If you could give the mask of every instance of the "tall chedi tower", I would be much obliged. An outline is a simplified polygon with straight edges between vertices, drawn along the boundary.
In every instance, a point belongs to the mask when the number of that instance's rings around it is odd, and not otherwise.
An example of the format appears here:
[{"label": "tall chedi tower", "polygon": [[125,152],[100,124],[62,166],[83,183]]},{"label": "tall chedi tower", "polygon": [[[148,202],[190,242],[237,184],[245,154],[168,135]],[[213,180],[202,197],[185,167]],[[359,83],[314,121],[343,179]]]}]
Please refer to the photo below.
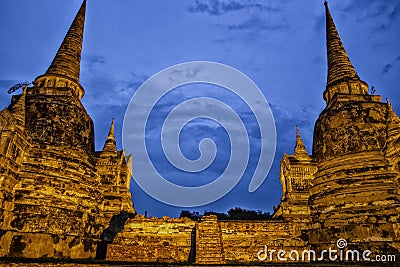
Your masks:
[{"label": "tall chedi tower", "polygon": [[[36,78],[32,87],[25,88],[22,95],[13,97],[11,105],[0,113],[0,166],[3,171],[1,185],[4,193],[0,194],[0,209],[2,216],[0,222],[0,256],[36,258],[42,257],[57,258],[91,258],[95,256],[96,248],[103,230],[107,228],[111,217],[121,211],[134,212],[129,191],[130,174],[124,152],[117,150],[114,139],[112,145],[108,139],[103,152],[96,152],[94,147],[94,129],[93,122],[80,101],[85,92],[80,82],[80,66],[86,7],[86,0],[82,4],[48,70],[42,75]],[[103,179],[107,173],[107,182]]]},{"label": "tall chedi tower", "polygon": [[399,246],[399,237],[398,224],[400,220],[399,213],[400,204],[399,197],[399,150],[400,124],[399,119],[392,109],[389,103],[382,103],[381,96],[368,94],[368,85],[360,79],[356,71],[351,63],[342,43],[326,2],[325,1],[328,72],[326,88],[323,95],[326,102],[326,107],[317,120],[315,125],[312,157],[318,162],[318,170],[311,184],[309,201],[312,225],[312,229],[309,231],[310,243],[316,249],[334,248],[336,240],[343,238],[347,240],[349,249],[371,250],[375,254],[392,252],[397,253]]}]

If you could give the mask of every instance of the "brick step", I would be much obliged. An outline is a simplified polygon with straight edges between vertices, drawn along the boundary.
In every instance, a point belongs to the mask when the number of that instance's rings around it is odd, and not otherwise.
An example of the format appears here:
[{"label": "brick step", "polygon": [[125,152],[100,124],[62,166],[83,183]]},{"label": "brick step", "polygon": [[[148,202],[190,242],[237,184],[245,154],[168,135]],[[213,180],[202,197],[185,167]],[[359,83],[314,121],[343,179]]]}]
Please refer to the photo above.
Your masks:
[{"label": "brick step", "polygon": [[223,252],[221,231],[216,215],[212,215],[210,216],[204,216],[196,228],[196,264],[224,264],[225,262]]}]

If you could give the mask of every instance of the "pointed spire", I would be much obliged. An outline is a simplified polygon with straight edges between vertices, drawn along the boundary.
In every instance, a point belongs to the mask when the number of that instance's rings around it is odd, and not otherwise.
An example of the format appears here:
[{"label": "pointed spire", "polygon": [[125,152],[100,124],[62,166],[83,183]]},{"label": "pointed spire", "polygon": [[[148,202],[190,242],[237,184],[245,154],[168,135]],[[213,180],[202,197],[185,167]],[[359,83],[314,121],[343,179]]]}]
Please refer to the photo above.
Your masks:
[{"label": "pointed spire", "polygon": [[339,35],[328,7],[328,4],[325,0],[326,22],[326,38],[327,46],[328,68],[327,87],[338,82],[351,79],[359,79],[359,77],[351,62],[350,61],[348,56],[342,43]]},{"label": "pointed spire", "polygon": [[[368,86],[365,82],[361,81],[346,52],[339,35],[328,6],[328,2],[325,1],[326,23],[326,39],[327,53],[328,69],[326,89],[324,93],[324,98],[328,103],[335,93],[356,94],[367,94],[368,90]],[[335,85],[346,83],[346,86],[341,87]]]},{"label": "pointed spire", "polygon": [[110,128],[108,136],[108,138],[115,139],[115,120],[116,119],[112,118],[112,122]]},{"label": "pointed spire", "polygon": [[296,144],[294,150],[294,155],[296,156],[309,158],[309,156],[306,150],[304,143],[301,138],[300,133],[298,126],[297,124],[296,127]]},{"label": "pointed spire", "polygon": [[103,152],[108,152],[116,156],[117,150],[115,138],[115,128],[114,119],[113,117],[112,121],[107,139],[106,140],[103,150]]},{"label": "pointed spire", "polygon": [[47,71],[45,75],[61,75],[69,78],[79,83],[80,69],[80,64],[82,47],[84,27],[86,6],[86,0],[84,0],[79,10],[66,35],[56,55]]}]

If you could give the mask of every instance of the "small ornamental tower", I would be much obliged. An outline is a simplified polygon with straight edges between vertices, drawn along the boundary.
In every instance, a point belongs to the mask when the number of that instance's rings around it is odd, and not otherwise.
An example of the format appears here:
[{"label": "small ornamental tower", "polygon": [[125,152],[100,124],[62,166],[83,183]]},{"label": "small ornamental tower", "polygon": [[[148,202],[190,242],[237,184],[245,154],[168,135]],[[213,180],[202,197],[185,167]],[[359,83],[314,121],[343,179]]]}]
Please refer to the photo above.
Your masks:
[{"label": "small ornamental tower", "polygon": [[112,121],[109,132],[102,151],[96,152],[96,169],[100,177],[101,185],[104,191],[104,217],[106,225],[111,220],[112,216],[118,214],[121,210],[130,213],[135,213],[131,199],[131,195],[129,191],[132,166],[132,160],[131,155],[127,156],[125,155],[125,151],[118,151],[117,148],[115,138],[115,129],[114,118]]},{"label": "small ornamental tower", "polygon": [[296,126],[296,142],[294,150],[294,154],[284,154],[280,167],[280,179],[282,187],[282,196],[280,205],[275,208],[273,217],[305,222],[309,222],[309,210],[308,203],[310,184],[317,169],[316,165],[311,156],[307,152],[299,131],[298,126]]}]

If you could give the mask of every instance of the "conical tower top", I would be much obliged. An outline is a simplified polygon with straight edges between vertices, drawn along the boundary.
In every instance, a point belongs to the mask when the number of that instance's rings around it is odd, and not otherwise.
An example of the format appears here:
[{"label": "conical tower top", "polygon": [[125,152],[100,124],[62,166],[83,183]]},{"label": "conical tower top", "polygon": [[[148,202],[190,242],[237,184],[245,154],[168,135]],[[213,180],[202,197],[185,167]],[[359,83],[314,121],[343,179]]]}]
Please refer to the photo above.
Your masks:
[{"label": "conical tower top", "polygon": [[57,53],[50,66],[46,72],[46,75],[61,75],[73,80],[79,83],[80,71],[80,65],[82,46],[84,29],[86,6],[86,0],[84,0],[79,10],[66,35]]},{"label": "conical tower top", "polygon": [[111,139],[115,140],[115,120],[113,117],[112,120],[109,132],[108,137],[107,139]]},{"label": "conical tower top", "polygon": [[296,144],[294,150],[294,155],[300,157],[305,158],[309,158],[309,156],[306,150],[303,140],[301,139],[300,132],[297,124],[296,126]]},{"label": "conical tower top", "polygon": [[350,60],[346,52],[339,35],[328,7],[328,3],[325,1],[326,21],[326,39],[327,47],[328,69],[327,86],[329,86],[344,80],[355,79],[359,80],[359,77]]},{"label": "conical tower top", "polygon": [[117,153],[117,150],[115,138],[115,128],[114,119],[113,117],[112,121],[108,135],[103,150],[103,152],[105,152],[113,154],[113,155]]},{"label": "conical tower top", "polygon": [[84,0],[64,39],[51,64],[46,73],[36,78],[33,83],[36,88],[68,88],[72,90],[77,98],[81,99],[85,93],[83,87],[79,84],[80,68],[80,64],[82,48],[86,6],[86,0]]},{"label": "conical tower top", "polygon": [[328,69],[326,89],[324,93],[324,99],[328,102],[330,101],[335,93],[356,94],[367,94],[368,90],[368,86],[365,82],[361,81],[346,52],[334,22],[328,6],[328,2],[325,1],[326,23],[326,39],[327,53]]}]

